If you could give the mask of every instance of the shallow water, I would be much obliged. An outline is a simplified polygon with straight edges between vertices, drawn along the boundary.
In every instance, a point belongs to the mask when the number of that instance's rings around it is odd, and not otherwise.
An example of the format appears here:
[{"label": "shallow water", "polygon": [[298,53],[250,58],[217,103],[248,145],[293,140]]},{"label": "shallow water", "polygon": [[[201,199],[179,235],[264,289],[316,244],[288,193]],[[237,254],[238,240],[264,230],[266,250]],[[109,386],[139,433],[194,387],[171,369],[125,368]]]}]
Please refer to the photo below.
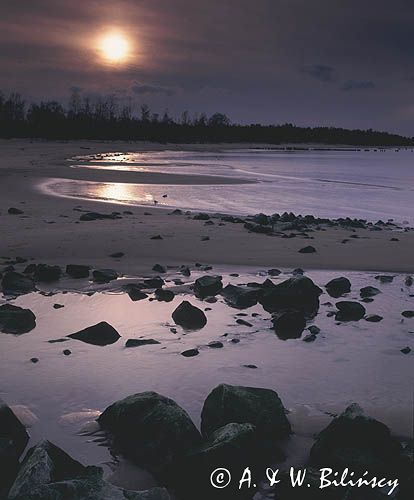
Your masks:
[{"label": "shallow water", "polygon": [[[133,303],[125,293],[97,288],[86,280],[61,280],[60,289],[50,296],[35,292],[12,300],[14,304],[31,308],[37,317],[37,327],[30,332],[19,336],[0,334],[0,395],[31,428],[32,443],[44,436],[83,462],[96,465],[111,462],[110,453],[90,436],[81,435],[79,431],[110,403],[133,393],[152,390],[172,398],[186,409],[198,426],[204,397],[219,383],[275,388],[290,412],[289,417],[296,433],[288,445],[288,466],[303,462],[312,440],[312,436],[328,423],[331,415],[340,412],[351,402],[358,402],[368,413],[389,425],[395,434],[405,437],[412,436],[412,416],[413,353],[404,356],[399,350],[407,345],[413,347],[414,319],[403,319],[401,311],[413,308],[413,300],[401,274],[391,284],[379,284],[373,273],[349,272],[353,288],[348,298],[358,299],[360,286],[374,285],[383,291],[366,305],[367,312],[385,316],[380,324],[362,321],[337,324],[327,313],[335,308],[325,303],[337,301],[323,293],[319,313],[312,323],[320,326],[321,332],[313,343],[307,343],[299,339],[283,341],[270,328],[270,316],[260,305],[244,310],[252,327],[236,325],[238,310],[230,308],[220,299],[214,305],[202,302],[193,296],[177,295],[171,303],[145,300]],[[115,344],[103,347],[89,345],[73,339],[53,344],[47,341],[60,338],[101,321],[108,321],[123,335]],[[173,325],[171,313],[184,298],[203,308],[209,307],[207,326],[198,331],[185,332],[178,326],[176,335],[169,330]],[[265,273],[246,268],[216,269],[211,272],[222,274],[224,284],[265,280]],[[156,338],[161,344],[126,349],[124,345],[127,338]],[[328,271],[315,271],[306,273],[321,286],[339,273]],[[184,358],[180,352],[197,346],[201,353],[193,358]],[[212,340],[222,340],[223,349],[212,349],[205,345]],[[127,471],[120,483],[126,485],[131,478]],[[72,291],[75,284],[81,283],[83,293]],[[287,273],[272,280],[279,282],[291,276]],[[62,354],[64,348],[73,351],[69,357]],[[66,307],[57,310],[52,307],[56,302]],[[169,278],[183,277],[170,270]],[[30,360],[33,356],[40,359],[35,365]],[[254,363],[256,370],[243,366]],[[230,273],[240,273],[240,277],[230,277]],[[237,344],[230,341],[235,338],[241,340]],[[122,281],[110,286],[118,287]],[[192,280],[200,274],[193,273]]]},{"label": "shallow water", "polygon": [[414,153],[410,150],[310,150],[300,151],[247,149],[203,152],[171,151],[120,154],[114,153],[77,157],[70,160],[74,168],[89,168],[92,176],[94,169],[119,171],[156,172],[221,176],[246,179],[256,182],[251,184],[213,185],[160,185],[52,179],[43,184],[43,189],[51,194],[135,205],[153,205],[155,199],[160,206],[185,209],[240,214],[291,212],[333,218],[349,216],[375,221],[392,218],[399,222],[414,223]]}]

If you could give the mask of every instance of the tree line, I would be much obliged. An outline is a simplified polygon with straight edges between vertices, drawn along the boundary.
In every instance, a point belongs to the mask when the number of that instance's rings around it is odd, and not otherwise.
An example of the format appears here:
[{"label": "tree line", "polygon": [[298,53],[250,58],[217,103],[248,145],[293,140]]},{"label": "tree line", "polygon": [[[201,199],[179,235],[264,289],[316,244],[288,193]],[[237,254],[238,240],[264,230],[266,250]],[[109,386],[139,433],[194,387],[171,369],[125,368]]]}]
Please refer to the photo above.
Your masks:
[{"label": "tree line", "polygon": [[120,104],[114,96],[95,98],[84,96],[77,90],[73,90],[67,107],[56,101],[43,101],[39,103],[27,103],[19,93],[12,93],[7,96],[0,92],[0,138],[88,139],[139,140],[180,143],[239,142],[276,144],[289,143],[315,143],[332,145],[379,146],[414,146],[414,138],[371,130],[354,130],[332,127],[300,127],[292,124],[270,125],[253,124],[247,125],[233,124],[224,113],[215,113],[209,117],[204,113],[192,115],[187,111],[183,112],[179,118],[173,118],[166,110],[163,114],[153,113],[146,104],[141,105],[137,113],[131,102]]}]

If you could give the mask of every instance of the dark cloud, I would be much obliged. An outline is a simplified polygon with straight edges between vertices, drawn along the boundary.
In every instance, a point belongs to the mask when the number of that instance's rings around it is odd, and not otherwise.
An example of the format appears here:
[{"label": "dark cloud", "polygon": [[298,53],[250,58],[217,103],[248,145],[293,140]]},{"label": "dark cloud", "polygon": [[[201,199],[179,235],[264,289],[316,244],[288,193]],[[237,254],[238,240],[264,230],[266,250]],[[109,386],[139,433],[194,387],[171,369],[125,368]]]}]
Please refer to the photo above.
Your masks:
[{"label": "dark cloud", "polygon": [[359,90],[374,89],[375,85],[373,81],[359,81],[349,80],[345,82],[344,82],[341,88],[345,91]]},{"label": "dark cloud", "polygon": [[137,83],[133,85],[131,89],[134,93],[138,95],[153,94],[162,94],[168,96],[173,96],[176,92],[172,89],[154,85],[142,84]]},{"label": "dark cloud", "polygon": [[317,64],[315,65],[307,66],[302,68],[302,72],[307,74],[312,77],[322,82],[330,82],[334,80],[334,68],[330,66]]}]

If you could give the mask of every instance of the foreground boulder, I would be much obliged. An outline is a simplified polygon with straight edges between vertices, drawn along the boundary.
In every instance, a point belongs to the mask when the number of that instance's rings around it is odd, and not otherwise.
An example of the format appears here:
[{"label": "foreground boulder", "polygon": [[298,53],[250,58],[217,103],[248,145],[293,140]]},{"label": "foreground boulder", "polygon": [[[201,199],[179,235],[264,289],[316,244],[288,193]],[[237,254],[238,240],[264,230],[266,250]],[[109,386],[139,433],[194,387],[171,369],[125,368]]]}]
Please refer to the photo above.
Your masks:
[{"label": "foreground boulder", "polygon": [[351,301],[342,301],[335,303],[338,310],[335,315],[335,319],[338,321],[357,321],[361,319],[365,316],[366,312],[365,308],[360,303]]},{"label": "foreground boulder", "polygon": [[259,297],[259,301],[267,312],[274,312],[282,310],[291,309],[302,311],[306,314],[311,315],[315,314],[319,307],[319,295],[323,292],[310,278],[301,275],[297,275],[279,284],[265,287],[264,287]]},{"label": "foreground boulder", "polygon": [[203,276],[195,280],[194,286],[194,290],[196,297],[203,298],[217,295],[221,291],[223,287],[222,280],[222,276]]},{"label": "foreground boulder", "polygon": [[35,285],[33,280],[29,277],[14,271],[10,271],[5,273],[3,277],[1,282],[3,293],[6,295],[13,295],[24,294],[29,293],[35,290]]},{"label": "foreground boulder", "polygon": [[25,428],[15,415],[8,405],[4,401],[0,399],[0,497],[2,497],[2,493],[8,490],[15,478],[18,471],[19,463],[19,459],[25,448],[28,442],[29,438]]},{"label": "foreground boulder", "polygon": [[34,270],[34,277],[35,281],[40,282],[48,283],[56,281],[60,279],[61,275],[61,268],[58,266],[52,266],[45,264],[37,264]]},{"label": "foreground boulder", "polygon": [[349,293],[351,290],[351,283],[349,279],[345,277],[340,277],[330,280],[325,286],[328,293],[331,297],[337,298],[346,293]]},{"label": "foreground boulder", "polygon": [[11,304],[5,304],[0,307],[0,332],[12,334],[23,334],[30,331],[36,327],[36,318],[34,314],[31,310],[22,308]]},{"label": "foreground boulder", "polygon": [[366,416],[361,408],[355,404],[351,404],[342,414],[337,417],[318,435],[317,439],[310,452],[310,463],[317,467],[332,467],[336,470],[342,470],[347,467],[351,470],[357,472],[363,472],[367,470],[371,473],[381,475],[381,477],[398,477],[407,471],[407,463],[400,443],[392,436],[387,426],[371,417]]},{"label": "foreground boulder", "polygon": [[120,337],[119,333],[109,324],[106,322],[101,322],[97,324],[86,328],[78,332],[68,335],[68,337],[90,344],[95,345],[103,346],[115,343]]},{"label": "foreground boulder", "polygon": [[102,428],[110,433],[112,450],[116,453],[120,453],[134,462],[156,474],[161,474],[174,462],[188,453],[201,442],[201,436],[186,412],[172,400],[154,392],[145,392],[130,396],[113,404],[106,409],[98,419],[98,422]]},{"label": "foreground boulder", "polygon": [[224,298],[227,304],[234,308],[243,309],[254,306],[258,302],[259,291],[255,288],[244,286],[238,286],[229,284],[222,290],[221,294]]},{"label": "foreground boulder", "polygon": [[66,268],[66,274],[67,274],[72,278],[79,279],[84,278],[88,278],[89,276],[90,270],[90,266],[84,265],[77,265],[73,264],[71,265],[67,265]]},{"label": "foreground boulder", "polygon": [[183,301],[172,313],[172,318],[176,324],[188,329],[199,329],[205,326],[207,322],[207,318],[202,310],[194,306],[187,301]]},{"label": "foreground boulder", "polygon": [[230,423],[251,424],[256,427],[256,439],[267,441],[269,445],[273,445],[272,440],[278,440],[287,436],[291,433],[291,426],[286,416],[284,407],[277,393],[271,389],[235,386],[220,383],[208,396],[204,403],[201,418],[201,429],[204,436],[211,436],[214,431]]},{"label": "foreground boulder", "polygon": [[283,340],[298,338],[300,338],[304,329],[306,325],[306,321],[303,312],[299,311],[291,310],[272,314],[272,322],[276,333],[279,338]]}]

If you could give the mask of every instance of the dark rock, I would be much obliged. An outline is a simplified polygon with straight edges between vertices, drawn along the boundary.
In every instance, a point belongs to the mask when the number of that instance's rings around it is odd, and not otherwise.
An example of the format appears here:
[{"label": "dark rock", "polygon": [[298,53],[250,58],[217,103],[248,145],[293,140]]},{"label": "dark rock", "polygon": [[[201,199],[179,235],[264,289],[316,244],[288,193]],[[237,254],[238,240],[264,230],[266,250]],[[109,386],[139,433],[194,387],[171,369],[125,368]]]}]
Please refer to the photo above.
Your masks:
[{"label": "dark rock", "polygon": [[249,322],[243,319],[239,318],[236,321],[236,323],[243,326],[252,327],[253,325]]},{"label": "dark rock", "polygon": [[70,354],[72,353],[69,349],[65,349],[64,351],[63,349],[63,354],[66,356],[72,355]]},{"label": "dark rock", "polygon": [[35,357],[31,358],[30,361],[34,364],[38,363],[39,361],[39,359]]},{"label": "dark rock", "polygon": [[57,310],[65,307],[64,306],[64,305],[56,303],[53,305],[53,308]]},{"label": "dark rock", "polygon": [[199,350],[195,348],[193,349],[186,350],[182,352],[181,351],[181,355],[185,357],[194,357],[198,355],[199,354]]},{"label": "dark rock", "polygon": [[360,294],[361,298],[370,298],[376,296],[376,295],[381,293],[381,292],[378,288],[370,286],[368,286],[360,289]]},{"label": "dark rock", "polygon": [[256,365],[252,364],[246,364],[242,366],[250,369],[257,369],[258,367]]},{"label": "dark rock", "polygon": [[256,434],[258,441],[265,440],[274,447],[274,442],[290,435],[291,427],[286,415],[282,402],[276,392],[269,389],[235,386],[220,383],[208,396],[204,403],[201,416],[201,429],[204,436],[209,437],[218,429],[230,423],[237,423],[241,424],[250,423],[256,427]]},{"label": "dark rock", "polygon": [[165,289],[160,288],[155,291],[155,297],[158,301],[171,302],[174,298],[175,295],[173,291],[166,289]]},{"label": "dark rock", "polygon": [[157,474],[192,450],[201,443],[201,436],[186,412],[172,400],[154,392],[145,392],[130,396],[113,404],[106,409],[98,419],[100,426],[111,434],[111,447],[114,453],[120,453],[137,464]]},{"label": "dark rock", "polygon": [[409,354],[411,352],[411,348],[407,346],[408,347],[406,347],[402,349],[401,350],[402,353],[405,354]]},{"label": "dark rock", "polygon": [[34,277],[35,281],[39,282],[43,282],[47,283],[56,281],[60,279],[61,274],[61,270],[59,266],[50,266],[46,264],[38,264],[35,269],[34,273]]},{"label": "dark rock", "polygon": [[368,314],[370,315],[366,315],[364,319],[369,322],[379,322],[383,320],[383,317],[379,315],[373,314]]},{"label": "dark rock", "polygon": [[72,278],[78,279],[83,278],[89,278],[90,266],[82,265],[77,265],[73,264],[71,265],[67,265],[66,268],[66,274],[67,274]]},{"label": "dark rock", "polygon": [[413,318],[414,316],[414,311],[412,310],[406,310],[401,313],[403,317],[408,318]]},{"label": "dark rock", "polygon": [[224,298],[227,304],[228,304],[232,307],[240,309],[248,308],[255,305],[258,301],[259,291],[251,287],[239,286],[229,284],[222,290],[221,294]]},{"label": "dark rock", "polygon": [[109,283],[109,282],[117,279],[118,278],[118,274],[115,270],[109,269],[98,269],[93,271],[93,280],[98,283]]},{"label": "dark rock", "polygon": [[362,409],[357,404],[352,404],[339,416],[333,419],[331,423],[318,435],[317,439],[310,452],[310,464],[317,467],[331,466],[336,470],[342,470],[348,468],[356,473],[361,473],[368,471],[373,474],[385,474],[380,477],[394,477],[394,473],[398,475],[406,468],[402,454],[402,448],[399,442],[391,436],[390,430],[382,423],[364,414]]},{"label": "dark rock", "polygon": [[351,283],[349,279],[345,277],[340,277],[330,280],[325,286],[328,293],[331,297],[337,298],[346,293],[349,293],[351,290]]},{"label": "dark rock", "polygon": [[147,345],[153,345],[160,344],[160,342],[154,339],[128,339],[125,345],[126,348],[137,347]]},{"label": "dark rock", "polygon": [[27,265],[24,270],[23,273],[26,274],[33,274],[35,272],[37,265],[37,264],[32,263],[28,265]]},{"label": "dark rock", "polygon": [[156,277],[152,278],[149,278],[144,280],[142,284],[141,283],[142,288],[153,289],[157,289],[162,288],[165,283],[163,279],[160,277]]},{"label": "dark rock", "polygon": [[34,281],[30,278],[22,274],[12,271],[5,273],[3,277],[1,282],[4,295],[24,294],[29,293],[35,290],[35,286]]},{"label": "dark rock", "polygon": [[303,312],[292,310],[287,310],[289,311],[284,311],[273,314],[272,319],[273,326],[278,337],[283,340],[291,339],[300,338],[304,329],[306,325],[306,321]]},{"label": "dark rock", "polygon": [[36,318],[34,314],[31,310],[22,308],[11,304],[5,304],[0,307],[0,331],[4,333],[13,334],[23,334],[33,330],[36,326]]},{"label": "dark rock", "polygon": [[270,225],[264,225],[258,224],[251,222],[245,222],[244,226],[248,231],[261,234],[272,234],[273,232],[273,227]]},{"label": "dark rock", "polygon": [[118,214],[114,213],[110,214],[105,214],[94,212],[87,212],[89,213],[85,213],[80,216],[80,221],[89,221],[104,220],[108,219],[113,220],[118,219],[122,219],[122,217]]},{"label": "dark rock", "polygon": [[305,247],[300,249],[298,252],[303,254],[316,253],[316,249],[312,246],[307,246]]},{"label": "dark rock", "polygon": [[318,326],[314,325],[311,325],[306,329],[311,332],[310,333],[314,335],[318,335],[319,334],[321,330]]},{"label": "dark rock", "polygon": [[223,343],[219,341],[212,341],[207,344],[209,348],[223,348]]},{"label": "dark rock", "polygon": [[390,275],[378,275],[374,278],[379,281],[381,282],[379,283],[389,283],[393,282],[394,276]]},{"label": "dark rock", "polygon": [[200,298],[206,298],[204,297],[214,296],[220,292],[223,287],[222,280],[222,276],[213,276],[207,275],[199,278],[195,280],[194,287],[194,291],[196,296]]},{"label": "dark rock", "polygon": [[193,216],[194,221],[195,220],[200,220],[205,221],[210,219],[210,216],[206,213],[199,213]]},{"label": "dark rock", "polygon": [[139,286],[135,284],[129,284],[125,286],[125,288],[131,300],[135,302],[136,301],[145,299],[149,296],[146,293],[142,292],[140,286]]},{"label": "dark rock", "polygon": [[191,275],[191,272],[189,267],[187,266],[181,266],[180,271],[183,275],[188,277],[189,276]]},{"label": "dark rock", "polygon": [[204,299],[204,303],[205,302],[212,304],[217,302],[217,298],[215,297],[207,297]]},{"label": "dark rock", "polygon": [[166,267],[163,266],[159,264],[155,264],[152,269],[154,272],[161,273],[166,273],[167,271]]},{"label": "dark rock", "polygon": [[199,329],[205,326],[207,322],[207,318],[202,310],[194,306],[187,301],[183,301],[174,311],[172,314],[172,317],[175,323],[187,329]]},{"label": "dark rock", "polygon": [[306,335],[302,340],[305,342],[309,342],[308,343],[315,341],[317,337],[315,334],[310,334]]},{"label": "dark rock", "polygon": [[94,345],[103,346],[115,343],[120,337],[119,333],[110,325],[106,322],[101,322],[97,324],[86,328],[78,332],[68,335],[68,337],[90,344]]},{"label": "dark rock", "polygon": [[407,276],[405,279],[405,285],[409,287],[411,287],[413,285],[414,281],[413,277],[411,276]]},{"label": "dark rock", "polygon": [[123,252],[116,252],[109,255],[111,256],[109,257],[113,258],[117,258],[117,259],[121,258],[126,254]]},{"label": "dark rock", "polygon": [[210,237],[208,236],[203,236],[202,238],[201,236],[201,241],[209,241],[210,239]]},{"label": "dark rock", "polygon": [[155,235],[149,238],[152,240],[163,240],[163,237],[160,235]]},{"label": "dark rock", "polygon": [[304,275],[304,270],[300,268],[295,268],[294,270],[293,268],[292,274],[295,276],[300,275]]},{"label": "dark rock", "polygon": [[278,269],[273,268],[268,270],[268,274],[271,276],[277,276],[281,274],[281,271]]},{"label": "dark rock", "polygon": [[24,214],[24,211],[23,211],[19,209],[14,207],[10,207],[8,210],[8,214],[13,215],[19,215]]},{"label": "dark rock", "polygon": [[342,301],[335,303],[338,310],[335,315],[335,319],[338,321],[357,321],[361,319],[365,316],[366,312],[365,308],[357,302],[349,301]]}]

